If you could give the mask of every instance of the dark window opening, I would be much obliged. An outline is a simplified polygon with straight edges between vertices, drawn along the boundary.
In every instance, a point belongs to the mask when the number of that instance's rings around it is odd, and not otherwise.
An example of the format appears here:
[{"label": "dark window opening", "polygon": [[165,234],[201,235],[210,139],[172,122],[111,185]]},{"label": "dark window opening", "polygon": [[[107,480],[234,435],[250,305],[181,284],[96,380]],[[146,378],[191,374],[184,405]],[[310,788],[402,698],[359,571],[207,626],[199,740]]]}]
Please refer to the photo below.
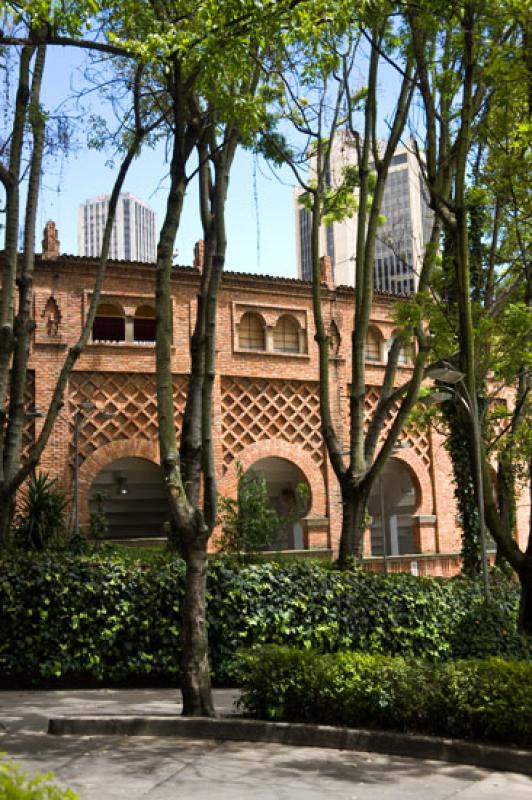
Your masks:
[{"label": "dark window opening", "polygon": [[134,341],[139,342],[155,342],[156,338],[156,322],[155,318],[134,318]]},{"label": "dark window opening", "polygon": [[125,340],[125,321],[123,317],[117,317],[97,316],[93,324],[92,337],[93,341],[115,341],[117,342]]},{"label": "dark window opening", "polygon": [[92,340],[102,342],[119,342],[125,340],[125,319],[123,313],[120,308],[108,303],[102,303],[98,307],[92,330]]}]

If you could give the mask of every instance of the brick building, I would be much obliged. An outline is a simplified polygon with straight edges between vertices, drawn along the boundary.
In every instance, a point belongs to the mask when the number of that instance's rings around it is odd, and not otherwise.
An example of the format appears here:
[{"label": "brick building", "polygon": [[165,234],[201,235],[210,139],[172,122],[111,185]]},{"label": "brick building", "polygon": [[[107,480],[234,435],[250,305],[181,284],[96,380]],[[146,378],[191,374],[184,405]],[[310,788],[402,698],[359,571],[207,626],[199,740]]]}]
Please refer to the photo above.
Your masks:
[{"label": "brick building", "polygon": [[[265,475],[271,500],[282,514],[291,510],[297,485],[304,482],[309,488],[308,507],[294,524],[283,547],[294,549],[336,551],[340,527],[340,493],[320,436],[317,345],[314,340],[310,284],[304,281],[226,272],[219,299],[217,372],[214,390],[214,430],[220,494],[235,495],[237,462]],[[77,363],[70,380],[63,409],[41,463],[41,468],[58,478],[67,491],[73,486],[73,422],[76,412],[81,412],[79,477],[81,520],[87,520],[91,507],[105,510],[113,536],[160,536],[167,509],[158,463],[155,381],[154,265],[113,260],[109,265],[91,341]],[[406,429],[370,501],[371,523],[364,542],[369,568],[381,569],[384,548],[382,518],[391,568],[431,574],[451,574],[458,569],[460,544],[450,462],[436,430],[420,432]],[[55,225],[47,223],[42,256],[37,256],[34,289],[35,330],[27,403],[45,411],[68,347],[77,338],[91,298],[96,260],[60,254]],[[333,286],[324,261],[324,313],[331,336],[331,396],[335,420],[347,430],[352,289]],[[173,360],[176,417],[182,413],[190,364],[189,349],[201,264],[201,247],[196,246],[195,267],[175,267],[172,291],[173,321]],[[376,293],[367,348],[367,413],[374,409],[382,380],[387,350],[394,335],[392,311],[397,298],[387,293]],[[398,370],[401,383],[411,369],[406,354]],[[528,511],[523,505],[519,509],[524,537]]]}]

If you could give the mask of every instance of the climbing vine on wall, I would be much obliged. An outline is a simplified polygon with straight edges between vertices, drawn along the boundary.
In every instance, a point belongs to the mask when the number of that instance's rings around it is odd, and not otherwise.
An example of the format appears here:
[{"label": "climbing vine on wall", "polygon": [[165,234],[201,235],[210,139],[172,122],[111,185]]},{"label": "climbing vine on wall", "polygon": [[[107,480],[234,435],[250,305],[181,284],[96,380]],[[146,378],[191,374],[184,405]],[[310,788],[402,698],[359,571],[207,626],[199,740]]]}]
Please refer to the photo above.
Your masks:
[{"label": "climbing vine on wall", "polygon": [[463,572],[470,577],[480,574],[481,562],[480,533],[479,517],[469,453],[469,432],[467,428],[467,423],[455,399],[442,403],[442,410],[449,429],[449,434],[446,440],[446,447],[452,460],[455,487],[454,492],[457,503],[461,521],[462,533],[462,544]]}]

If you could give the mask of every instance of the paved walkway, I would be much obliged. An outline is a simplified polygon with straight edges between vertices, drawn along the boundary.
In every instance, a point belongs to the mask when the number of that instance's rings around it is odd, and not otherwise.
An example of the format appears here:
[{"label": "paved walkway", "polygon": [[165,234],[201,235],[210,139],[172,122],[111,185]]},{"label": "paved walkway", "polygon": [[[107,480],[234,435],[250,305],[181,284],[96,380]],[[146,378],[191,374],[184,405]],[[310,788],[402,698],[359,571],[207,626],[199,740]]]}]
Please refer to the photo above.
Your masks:
[{"label": "paved walkway", "polygon": [[[229,742],[210,742],[148,737],[53,737],[45,734],[49,716],[85,714],[175,715],[177,692],[172,690],[99,690],[95,691],[0,692],[0,749],[32,770],[54,770],[58,783],[70,786],[79,792],[81,800],[171,800],[343,800],[501,800],[529,800],[532,795],[532,778],[510,773],[497,773],[470,767],[427,761],[307,747]],[[229,713],[234,695],[227,691],[216,691],[217,709]]]}]

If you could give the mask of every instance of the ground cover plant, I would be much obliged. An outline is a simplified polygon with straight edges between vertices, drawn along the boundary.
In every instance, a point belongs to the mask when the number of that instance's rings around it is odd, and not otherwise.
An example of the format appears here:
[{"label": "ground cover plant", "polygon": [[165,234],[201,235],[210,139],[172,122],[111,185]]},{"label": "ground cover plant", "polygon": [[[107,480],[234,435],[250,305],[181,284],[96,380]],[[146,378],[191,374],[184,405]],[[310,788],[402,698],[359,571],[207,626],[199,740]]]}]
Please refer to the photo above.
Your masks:
[{"label": "ground cover plant", "polygon": [[0,798],[7,800],[77,800],[78,794],[69,788],[62,790],[50,781],[54,778],[53,773],[37,773],[32,777],[13,761],[3,761],[0,765]]},{"label": "ground cover plant", "polygon": [[244,690],[241,702],[247,712],[262,719],[364,727],[388,728],[428,734],[492,740],[524,746],[532,745],[532,663],[498,658],[429,662],[409,657],[354,653],[323,654],[286,647],[267,646],[239,655],[237,671],[239,684]]},{"label": "ground cover plant", "polygon": [[[220,685],[234,679],[232,668],[237,651],[268,643],[324,652],[358,651],[373,654],[414,657],[438,663],[458,657],[493,656],[525,660],[532,656],[530,641],[516,632],[518,593],[516,584],[501,578],[493,587],[494,603],[485,609],[480,584],[467,580],[422,579],[406,575],[386,576],[359,571],[341,572],[310,562],[279,564],[272,562],[248,564],[221,559],[210,563],[208,583],[208,624],[213,676]],[[0,679],[5,683],[14,681],[71,680],[113,682],[129,682],[141,679],[178,681],[180,605],[184,589],[184,564],[179,558],[169,555],[147,562],[104,552],[78,556],[52,551],[43,553],[18,553],[4,558],[0,565]]]}]

